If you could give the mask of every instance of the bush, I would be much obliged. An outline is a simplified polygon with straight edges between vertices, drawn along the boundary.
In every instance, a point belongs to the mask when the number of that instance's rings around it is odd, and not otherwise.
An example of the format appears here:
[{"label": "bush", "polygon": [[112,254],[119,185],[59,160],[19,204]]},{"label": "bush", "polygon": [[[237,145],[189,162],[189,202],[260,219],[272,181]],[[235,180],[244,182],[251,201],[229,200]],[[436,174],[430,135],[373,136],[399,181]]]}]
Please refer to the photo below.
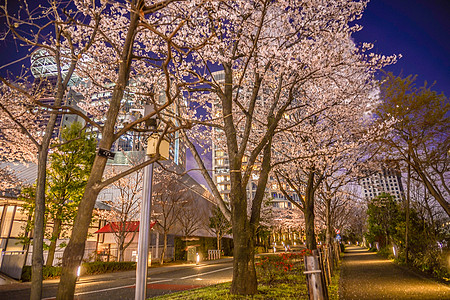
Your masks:
[{"label": "bush", "polygon": [[446,281],[450,281],[450,273],[447,267],[447,263],[446,258],[450,257],[448,251],[442,251],[436,248],[430,248],[423,253],[418,253],[412,262],[414,266],[423,272],[427,273],[439,279],[442,279]]},{"label": "bush", "polygon": [[[82,274],[90,275],[107,273],[119,271],[123,271],[132,270],[136,269],[136,262],[105,262],[97,261],[95,262],[82,263]],[[51,267],[43,266],[43,280],[57,278],[61,276],[61,267]],[[26,281],[31,281],[32,270],[31,266],[24,266],[22,273],[21,280],[25,282]]]},{"label": "bush", "polygon": [[265,251],[264,247],[260,246],[256,246],[255,249],[255,254],[264,253]]},{"label": "bush", "polygon": [[392,251],[390,246],[386,247],[382,247],[378,253],[379,254],[384,257],[387,258],[391,258],[389,257],[393,256]]},{"label": "bush", "polygon": [[[61,274],[61,267],[57,267],[51,266],[52,267],[44,266],[43,267],[43,279],[51,279],[59,277]],[[25,282],[26,281],[31,281],[32,271],[32,267],[30,266],[24,266],[23,270],[22,268],[22,273],[21,280]]]},{"label": "bush", "polygon": [[136,269],[136,263],[134,262],[104,262],[98,261],[94,262],[82,263],[82,274],[92,275],[93,274],[100,274],[114,272],[119,271],[123,271],[132,270]]}]

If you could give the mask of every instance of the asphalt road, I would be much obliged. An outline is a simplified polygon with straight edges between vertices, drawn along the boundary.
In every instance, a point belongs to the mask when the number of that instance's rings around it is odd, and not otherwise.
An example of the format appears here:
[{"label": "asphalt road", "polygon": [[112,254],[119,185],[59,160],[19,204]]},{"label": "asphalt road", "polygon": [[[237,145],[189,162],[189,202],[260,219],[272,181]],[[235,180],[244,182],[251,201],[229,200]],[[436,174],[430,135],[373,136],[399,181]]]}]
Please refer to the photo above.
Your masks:
[{"label": "asphalt road", "polygon": [[[215,284],[230,281],[232,277],[232,262],[228,260],[215,264],[186,265],[180,266],[172,266],[150,269],[147,287],[147,298],[151,297]],[[94,276],[89,276],[81,277],[77,284],[75,294],[75,299],[81,300],[96,299],[102,300],[127,299],[134,299],[135,291],[135,271],[127,271]],[[21,283],[4,286],[0,286],[0,299],[16,300],[29,299],[30,287],[29,283]],[[57,280],[44,281],[43,299],[55,299],[58,282]]]},{"label": "asphalt road", "polygon": [[346,248],[340,279],[340,299],[347,300],[373,300],[382,299],[405,300],[422,300],[426,299],[435,300],[439,300],[450,299],[450,287],[433,281],[383,258],[375,253],[367,251],[367,249],[354,246]]}]

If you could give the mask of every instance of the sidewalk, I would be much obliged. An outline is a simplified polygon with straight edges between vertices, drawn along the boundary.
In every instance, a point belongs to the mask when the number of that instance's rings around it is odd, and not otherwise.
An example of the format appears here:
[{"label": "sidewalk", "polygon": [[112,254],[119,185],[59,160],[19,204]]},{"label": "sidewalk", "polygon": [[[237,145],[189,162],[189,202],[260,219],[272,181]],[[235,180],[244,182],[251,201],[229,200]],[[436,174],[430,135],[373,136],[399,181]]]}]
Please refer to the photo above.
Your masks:
[{"label": "sidewalk", "polygon": [[[91,283],[103,281],[107,281],[113,279],[136,277],[136,270],[132,270],[130,271],[123,271],[93,275],[82,275],[76,283]],[[178,270],[195,266],[195,263],[185,263],[181,264],[172,264],[160,266],[152,266],[148,271],[148,277],[150,278],[153,276],[167,272]],[[0,291],[6,291],[28,289],[32,286],[30,282],[25,282],[13,281],[10,280],[2,282],[0,279]],[[201,265],[218,264],[232,261],[232,257],[227,257],[217,260],[206,261],[202,261],[198,264]],[[48,279],[43,281],[43,285],[57,285],[59,282],[59,278],[57,279]]]},{"label": "sidewalk", "polygon": [[355,299],[356,300],[368,299],[372,300],[381,299],[393,299],[397,300],[406,299],[431,299],[435,300],[442,299],[450,299],[450,287],[433,281],[397,265],[390,261],[379,256],[375,252],[370,252],[365,248],[355,246],[346,248],[342,266],[339,285],[339,293],[340,299],[347,300]]}]

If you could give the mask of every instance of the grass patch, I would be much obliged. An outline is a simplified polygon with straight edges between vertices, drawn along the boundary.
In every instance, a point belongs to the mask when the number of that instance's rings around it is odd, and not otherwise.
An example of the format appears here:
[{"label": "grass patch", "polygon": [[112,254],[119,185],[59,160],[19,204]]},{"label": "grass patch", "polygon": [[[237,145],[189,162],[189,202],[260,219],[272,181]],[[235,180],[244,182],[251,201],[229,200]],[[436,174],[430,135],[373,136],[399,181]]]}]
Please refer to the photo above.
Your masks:
[{"label": "grass patch", "polygon": [[332,277],[330,285],[328,287],[328,291],[329,299],[332,300],[339,300],[339,287],[340,271],[341,261],[339,261],[338,265],[334,270],[334,276]]},{"label": "grass patch", "polygon": [[[284,253],[280,255],[272,255],[260,256],[259,260],[256,264],[258,280],[258,294],[251,296],[241,296],[231,295],[229,292],[231,286],[230,282],[207,287],[160,296],[152,299],[210,300],[221,299],[229,300],[242,299],[264,299],[268,300],[289,299],[309,299],[308,296],[304,272],[303,254],[288,254]],[[340,271],[339,266],[335,269],[335,274],[329,287],[329,299],[334,300],[339,300],[339,275]]]}]

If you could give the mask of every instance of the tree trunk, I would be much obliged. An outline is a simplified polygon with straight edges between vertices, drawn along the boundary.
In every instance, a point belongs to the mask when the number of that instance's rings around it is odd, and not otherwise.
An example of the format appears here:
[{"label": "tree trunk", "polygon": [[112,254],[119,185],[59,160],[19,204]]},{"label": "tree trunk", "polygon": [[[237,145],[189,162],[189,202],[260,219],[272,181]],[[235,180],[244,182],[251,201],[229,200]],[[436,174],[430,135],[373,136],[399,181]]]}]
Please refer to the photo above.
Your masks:
[{"label": "tree trunk", "polygon": [[310,171],[309,175],[306,189],[305,194],[305,207],[304,212],[305,222],[306,244],[307,248],[311,250],[317,249],[316,239],[315,234],[315,225],[314,202],[314,181],[315,173],[314,171]]},{"label": "tree trunk", "polygon": [[[40,300],[42,297],[42,285],[43,275],[42,270],[44,262],[43,255],[43,243],[45,228],[44,220],[45,210],[45,198],[46,172],[49,146],[56,122],[57,116],[56,114],[51,114],[49,118],[38,154],[38,165],[36,185],[36,192],[34,218],[33,248],[32,257],[32,274],[30,300]],[[54,105],[57,106],[61,105],[65,90],[61,84],[61,78],[58,78],[58,91],[56,96]]]},{"label": "tree trunk", "polygon": [[167,232],[164,232],[163,237],[163,249],[161,253],[160,261],[160,265],[163,265],[164,261],[164,257],[166,253],[167,247]]},{"label": "tree trunk", "polygon": [[257,293],[257,283],[256,272],[254,262],[254,251],[255,245],[254,236],[247,215],[247,208],[245,187],[232,190],[232,212],[233,234],[233,242],[234,246],[233,253],[233,276],[231,288],[231,293],[241,295],[252,295]]},{"label": "tree trunk", "polygon": [[251,230],[244,228],[248,226],[248,222],[241,222],[241,224],[233,227],[233,240],[234,244],[233,255],[233,277],[231,289],[231,294],[248,295],[252,295],[257,293],[257,283],[256,272],[254,264],[254,238],[249,231]]},{"label": "tree trunk", "polygon": [[325,241],[327,252],[327,258],[330,263],[329,264],[330,272],[332,275],[334,271],[333,268],[334,264],[333,249],[333,245],[331,235],[332,237],[332,230],[333,230],[331,222],[331,201],[330,197],[325,199],[326,205],[326,236]]},{"label": "tree trunk", "polygon": [[[93,168],[84,194],[79,206],[77,215],[74,222],[71,238],[63,255],[62,274],[58,288],[57,299],[73,299],[74,295],[76,279],[77,279],[77,269],[81,264],[84,253],[85,243],[90,222],[96,199],[100,191],[92,187],[97,182],[101,180],[106,159],[102,157],[97,156],[94,162]],[[104,160],[103,167],[101,161]]]},{"label": "tree trunk", "polygon": [[59,217],[54,220],[54,225],[52,233],[51,241],[48,253],[47,261],[46,262],[46,266],[52,266],[53,264],[57,241],[61,232],[62,226],[62,221]]},{"label": "tree trunk", "polygon": [[433,213],[429,205],[428,198],[426,194],[426,188],[424,185],[424,200],[426,207],[427,212],[429,216],[431,225],[432,227],[432,232],[431,232],[433,236],[434,240],[436,240],[436,227],[434,219]]},{"label": "tree trunk", "polygon": [[[408,164],[407,171],[407,194],[405,206],[406,211],[405,230],[405,262],[407,266],[409,262],[409,233],[410,213],[410,205],[411,185],[411,168],[410,164]],[[408,153],[408,160],[410,160],[410,156]]]},{"label": "tree trunk", "polygon": [[327,199],[329,198],[325,199],[326,205],[326,235],[325,242],[328,247],[332,246],[331,245],[332,228],[331,221],[331,199]]},{"label": "tree trunk", "polygon": [[220,242],[221,238],[219,233],[216,234],[217,244],[217,250],[221,251],[220,250],[221,248],[220,247]]},{"label": "tree trunk", "polygon": [[122,262],[123,261],[124,251],[125,250],[124,247],[125,237],[124,237],[122,232],[119,233],[119,234],[117,246],[118,250],[117,257],[118,255],[117,260],[118,262]]},{"label": "tree trunk", "polygon": [[[46,172],[46,168],[48,153],[48,146],[51,138],[48,138],[47,148],[42,145],[38,155],[38,173],[36,187],[36,193],[34,217],[33,249],[32,256],[32,272],[31,289],[30,300],[40,300],[42,296],[43,264],[44,261],[43,256],[43,240],[45,228],[44,222],[45,206],[45,192]],[[53,119],[53,125],[55,124],[56,116],[52,115],[49,119]],[[44,135],[44,139],[46,138],[47,130],[46,131],[46,135]],[[51,136],[51,132],[47,135]]]},{"label": "tree trunk", "polygon": [[123,262],[124,260],[124,252],[125,250],[123,246],[123,242],[119,247],[118,256],[118,260],[119,262]]},{"label": "tree trunk", "polygon": [[[100,190],[98,186],[102,179],[107,158],[96,155],[83,197],[79,205],[78,212],[74,224],[71,238],[65,251],[63,257],[63,265],[61,279],[58,287],[57,300],[73,299],[77,277],[76,274],[77,269],[80,264],[84,254],[85,243],[87,236],[88,230],[96,200]],[[132,57],[132,49],[138,23],[140,17],[138,14],[143,4],[143,0],[134,0],[131,5],[132,9],[130,13],[130,22],[121,57],[117,80],[110,103],[102,133],[102,137],[99,143],[99,148],[106,149],[110,149],[115,139],[114,133],[116,122],[124,92],[129,76]]]}]

